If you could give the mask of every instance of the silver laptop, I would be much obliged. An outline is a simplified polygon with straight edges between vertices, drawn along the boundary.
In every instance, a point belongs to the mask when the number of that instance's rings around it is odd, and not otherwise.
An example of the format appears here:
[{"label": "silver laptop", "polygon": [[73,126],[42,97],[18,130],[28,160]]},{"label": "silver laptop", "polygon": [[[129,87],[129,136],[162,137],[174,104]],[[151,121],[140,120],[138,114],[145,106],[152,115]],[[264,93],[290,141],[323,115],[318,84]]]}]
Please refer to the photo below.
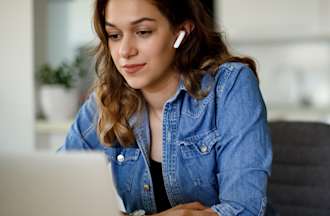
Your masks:
[{"label": "silver laptop", "polygon": [[120,215],[118,198],[115,191],[107,162],[103,153],[66,153],[62,154],[44,153],[33,153],[29,154],[17,153],[0,153],[0,216],[101,216],[118,216]]}]

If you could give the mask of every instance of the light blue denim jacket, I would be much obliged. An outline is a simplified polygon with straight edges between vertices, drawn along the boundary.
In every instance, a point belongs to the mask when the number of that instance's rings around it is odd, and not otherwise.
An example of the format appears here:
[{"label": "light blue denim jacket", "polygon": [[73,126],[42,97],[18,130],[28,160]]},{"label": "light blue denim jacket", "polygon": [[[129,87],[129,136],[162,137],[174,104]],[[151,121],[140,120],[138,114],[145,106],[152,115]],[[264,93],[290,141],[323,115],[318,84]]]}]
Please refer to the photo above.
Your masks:
[{"label": "light blue denim jacket", "polygon": [[[221,216],[235,216],[264,215],[267,199],[266,194],[267,180],[270,173],[272,158],[271,142],[267,124],[266,109],[258,86],[258,82],[254,74],[246,65],[239,63],[224,63],[218,70],[215,76],[205,75],[202,80],[202,88],[209,92],[205,98],[198,100],[189,95],[181,80],[175,95],[165,103],[163,110],[162,137],[163,144],[162,169],[165,187],[169,201],[172,206],[189,202],[198,201],[205,205],[210,207]],[[138,209],[144,209],[148,214],[157,212],[150,170],[150,133],[148,116],[146,111],[141,114],[137,114],[130,119],[130,124],[133,128],[136,139],[136,145],[130,148],[124,148],[117,144],[113,147],[105,147],[99,141],[96,131],[98,112],[95,101],[95,96],[93,93],[81,108],[67,136],[65,143],[60,150],[99,150],[104,152],[112,166],[112,171],[118,193],[122,199],[128,213]]]}]

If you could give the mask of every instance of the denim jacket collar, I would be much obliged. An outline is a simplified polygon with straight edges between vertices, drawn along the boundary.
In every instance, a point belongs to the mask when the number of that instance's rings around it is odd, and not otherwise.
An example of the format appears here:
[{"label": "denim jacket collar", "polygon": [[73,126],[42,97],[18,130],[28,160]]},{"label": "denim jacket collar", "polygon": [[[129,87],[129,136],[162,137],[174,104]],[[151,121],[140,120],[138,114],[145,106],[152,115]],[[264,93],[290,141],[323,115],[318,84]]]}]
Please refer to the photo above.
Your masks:
[{"label": "denim jacket collar", "polygon": [[[131,116],[129,120],[129,123],[130,127],[134,128],[137,127],[137,124],[141,125],[139,126],[144,126],[140,124],[148,119],[147,110],[144,108],[142,112],[143,113],[136,113]],[[185,87],[183,79],[180,79],[177,89],[173,97],[172,97],[165,103],[170,103],[176,100],[179,94],[183,91],[187,91],[186,87]]]}]

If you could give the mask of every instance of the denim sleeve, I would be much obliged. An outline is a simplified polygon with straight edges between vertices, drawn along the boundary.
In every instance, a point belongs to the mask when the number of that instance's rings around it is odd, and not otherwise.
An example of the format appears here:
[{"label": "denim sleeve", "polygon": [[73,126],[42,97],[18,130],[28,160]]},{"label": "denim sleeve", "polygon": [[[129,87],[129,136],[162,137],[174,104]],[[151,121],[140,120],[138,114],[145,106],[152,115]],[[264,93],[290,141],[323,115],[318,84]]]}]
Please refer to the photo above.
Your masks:
[{"label": "denim sleeve", "polygon": [[247,66],[240,64],[232,64],[224,69],[222,78],[217,85],[218,106],[217,125],[220,134],[220,141],[217,147],[217,161],[218,167],[217,174],[217,178],[219,186],[219,197],[220,203],[212,206],[213,210],[222,216],[232,216],[237,215],[241,216],[264,215],[267,201],[266,192],[268,177],[270,174],[272,158],[272,149],[270,136],[268,131],[266,110],[258,85],[258,81],[255,75]]},{"label": "denim sleeve", "polygon": [[100,143],[97,135],[96,128],[98,116],[97,108],[95,98],[95,94],[91,94],[81,107],[77,115],[76,116],[74,121],[69,130],[64,143],[58,150],[58,152],[68,151],[91,150],[102,150],[103,148]]}]

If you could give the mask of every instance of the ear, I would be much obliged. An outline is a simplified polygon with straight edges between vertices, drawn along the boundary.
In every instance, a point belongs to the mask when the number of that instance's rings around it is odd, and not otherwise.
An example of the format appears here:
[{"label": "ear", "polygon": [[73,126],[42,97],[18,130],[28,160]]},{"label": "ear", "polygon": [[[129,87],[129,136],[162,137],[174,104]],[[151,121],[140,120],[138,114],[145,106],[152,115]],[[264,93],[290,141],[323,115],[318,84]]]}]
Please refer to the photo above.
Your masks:
[{"label": "ear", "polygon": [[184,39],[185,38],[192,32],[194,28],[194,24],[190,21],[186,21],[177,29],[176,34],[176,41],[175,41],[173,46],[174,48],[178,48]]},{"label": "ear", "polygon": [[179,30],[182,30],[186,32],[187,36],[194,30],[195,26],[193,22],[191,21],[185,21],[181,26]]}]

